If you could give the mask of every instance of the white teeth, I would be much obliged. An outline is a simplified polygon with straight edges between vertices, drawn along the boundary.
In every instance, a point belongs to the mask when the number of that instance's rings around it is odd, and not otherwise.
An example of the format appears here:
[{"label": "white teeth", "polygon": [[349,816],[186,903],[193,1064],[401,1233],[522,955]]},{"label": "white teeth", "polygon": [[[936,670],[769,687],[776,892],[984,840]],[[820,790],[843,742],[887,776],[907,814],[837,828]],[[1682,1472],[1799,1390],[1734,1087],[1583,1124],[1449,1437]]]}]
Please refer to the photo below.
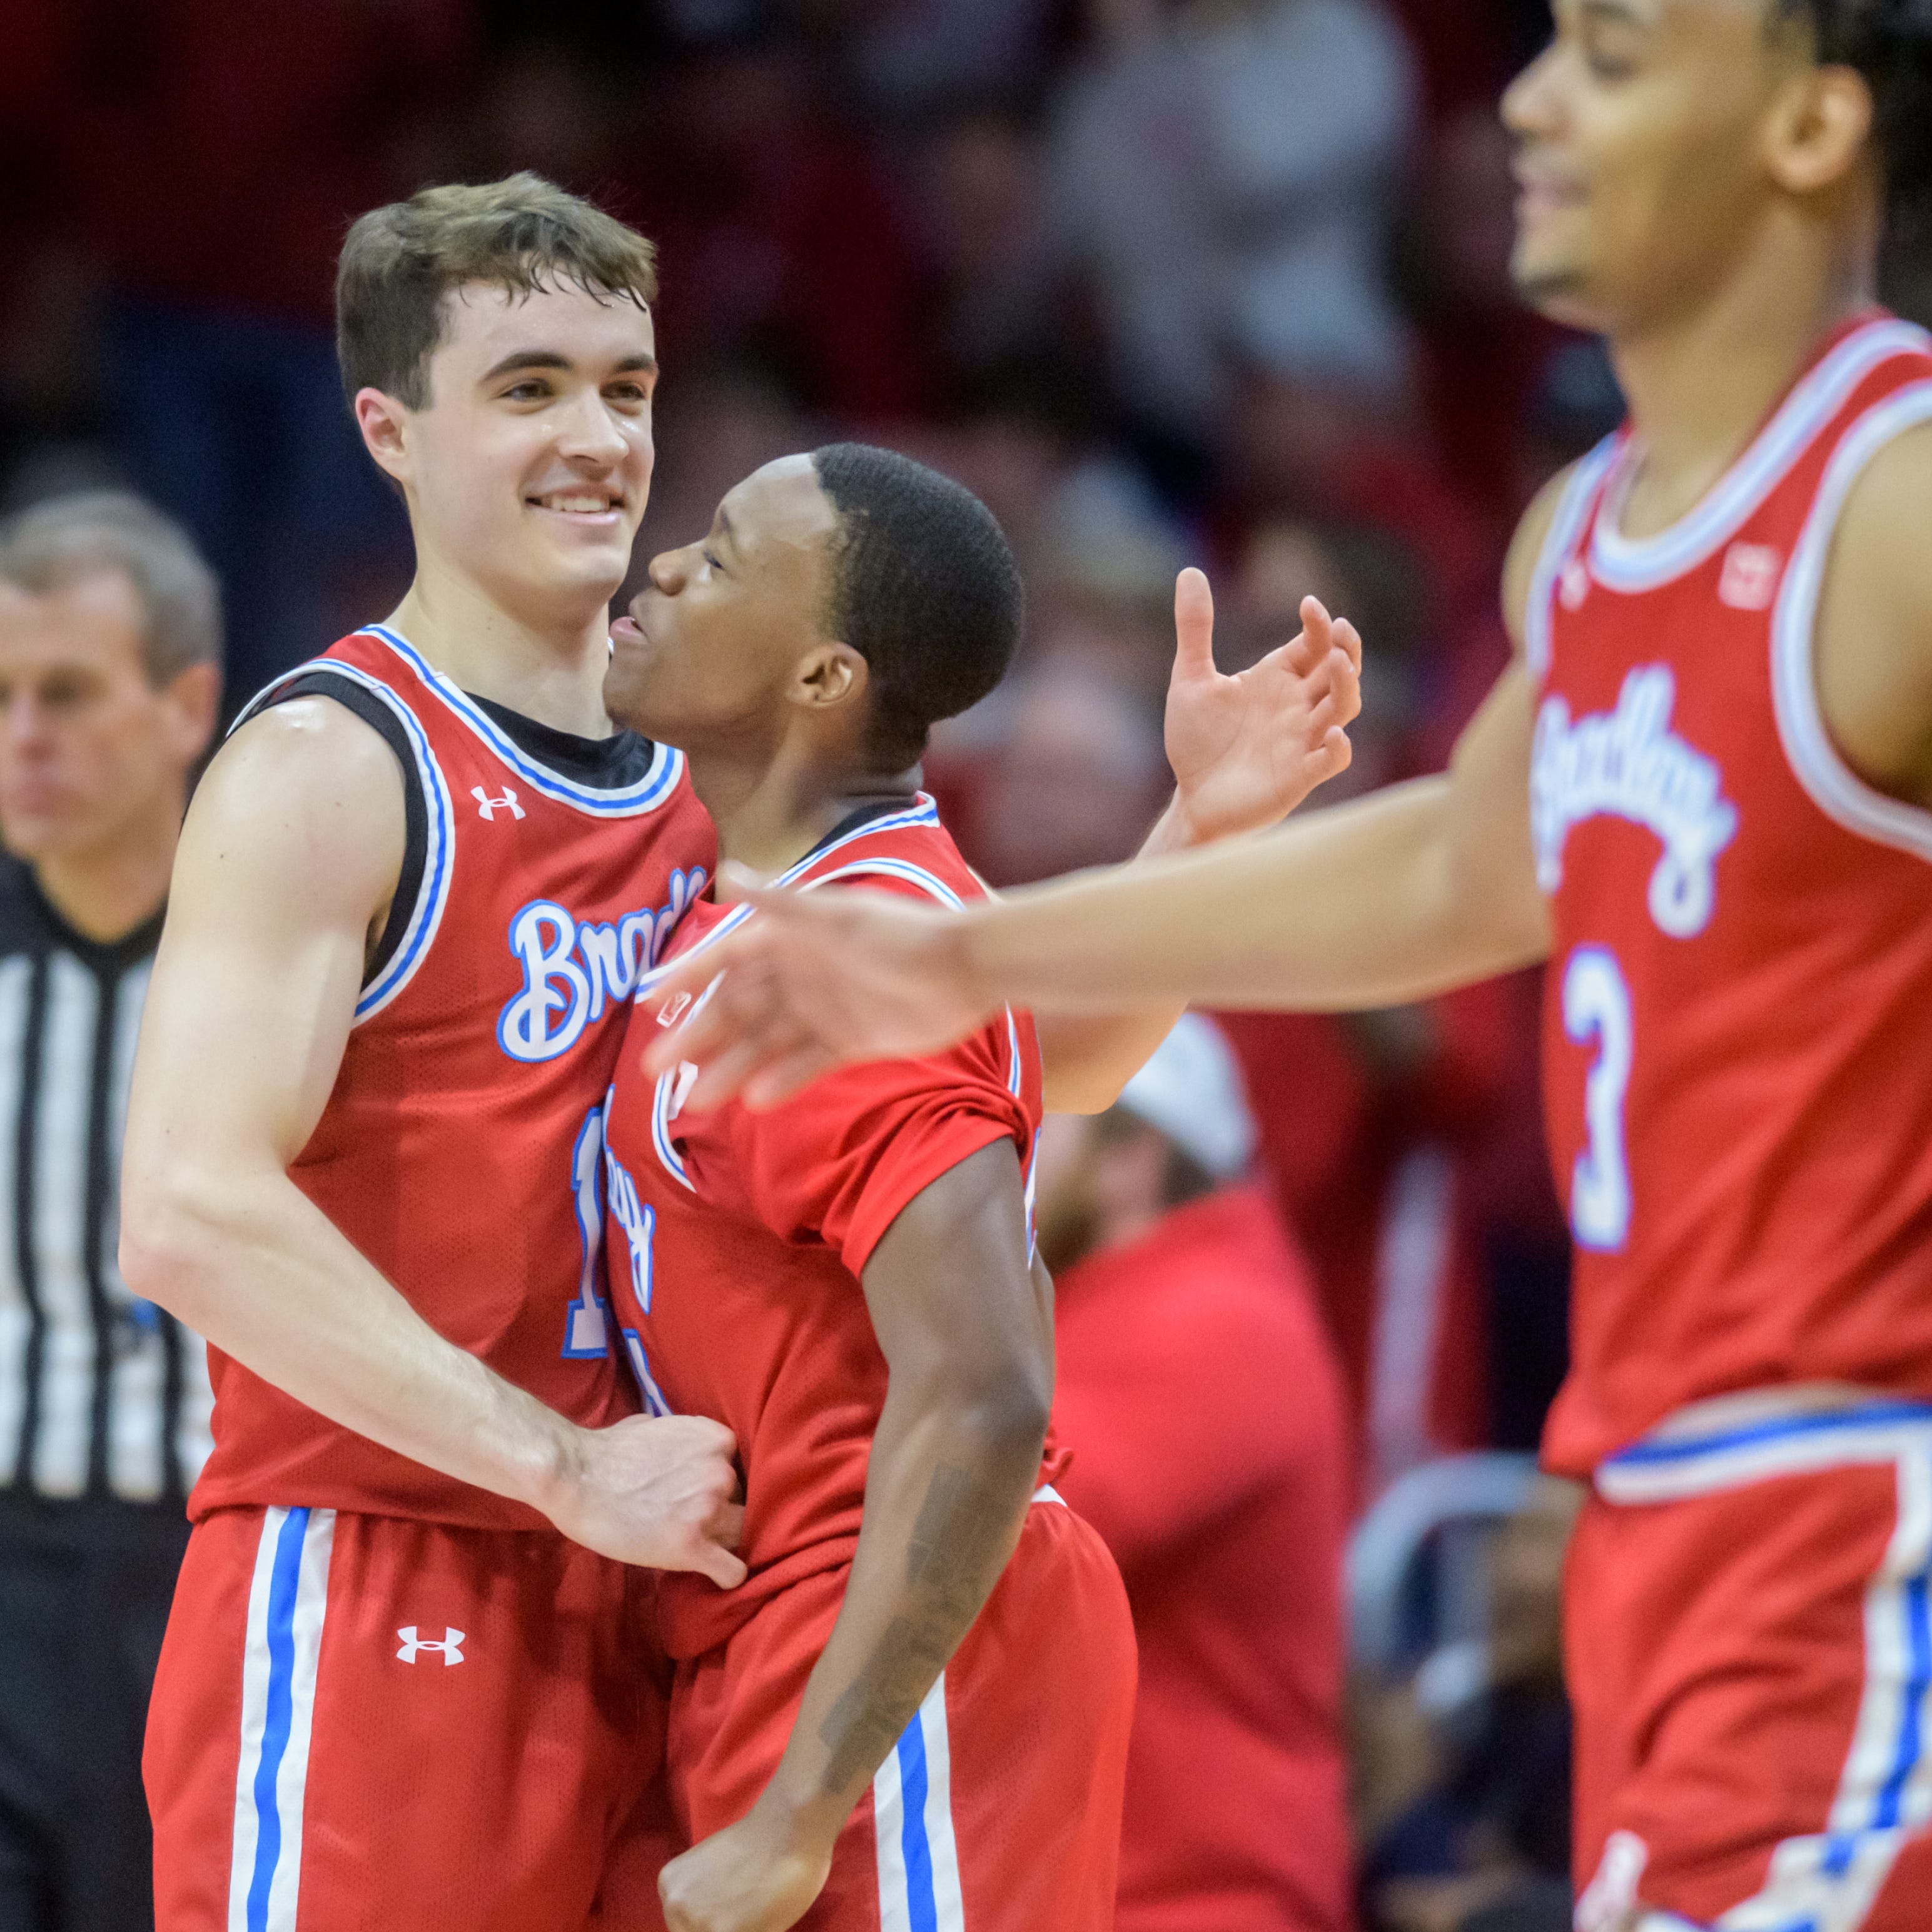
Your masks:
[{"label": "white teeth", "polygon": [[576,514],[602,514],[614,508],[609,499],[601,496],[558,496],[541,497],[538,500],[542,506],[555,511]]}]

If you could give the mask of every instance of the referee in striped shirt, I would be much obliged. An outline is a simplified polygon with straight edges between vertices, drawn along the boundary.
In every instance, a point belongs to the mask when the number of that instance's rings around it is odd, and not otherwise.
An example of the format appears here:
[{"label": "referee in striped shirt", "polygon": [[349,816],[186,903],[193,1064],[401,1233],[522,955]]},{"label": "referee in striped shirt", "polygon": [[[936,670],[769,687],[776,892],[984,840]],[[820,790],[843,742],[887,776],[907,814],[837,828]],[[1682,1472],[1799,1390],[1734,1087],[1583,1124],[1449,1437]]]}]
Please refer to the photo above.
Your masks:
[{"label": "referee in striped shirt", "polygon": [[210,739],[219,703],[220,630],[216,582],[181,530],[134,497],[101,492],[50,500],[0,524],[0,1932],[131,1932],[151,1926],[151,1841],[139,1770],[146,1704],[187,1531],[183,1503],[207,1451],[211,1397],[202,1343],[158,1310],[131,1297],[116,1267],[118,1152],[135,1040],[191,776]]}]

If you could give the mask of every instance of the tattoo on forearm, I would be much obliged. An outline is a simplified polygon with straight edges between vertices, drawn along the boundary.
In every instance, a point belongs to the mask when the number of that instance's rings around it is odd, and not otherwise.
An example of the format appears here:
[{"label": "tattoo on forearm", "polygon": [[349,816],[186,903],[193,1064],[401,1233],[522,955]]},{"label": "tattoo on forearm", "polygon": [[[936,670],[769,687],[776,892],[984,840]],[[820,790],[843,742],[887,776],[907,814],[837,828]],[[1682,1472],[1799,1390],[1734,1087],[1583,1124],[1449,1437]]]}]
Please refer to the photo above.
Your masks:
[{"label": "tattoo on forearm", "polygon": [[818,1733],[831,1754],[823,1782],[827,1792],[838,1793],[883,1760],[898,1741],[996,1582],[1015,1525],[1010,1498],[982,1485],[972,1471],[944,1465],[935,1472],[912,1532],[906,1570],[914,1602],[886,1629],[867,1663],[833,1705]]}]

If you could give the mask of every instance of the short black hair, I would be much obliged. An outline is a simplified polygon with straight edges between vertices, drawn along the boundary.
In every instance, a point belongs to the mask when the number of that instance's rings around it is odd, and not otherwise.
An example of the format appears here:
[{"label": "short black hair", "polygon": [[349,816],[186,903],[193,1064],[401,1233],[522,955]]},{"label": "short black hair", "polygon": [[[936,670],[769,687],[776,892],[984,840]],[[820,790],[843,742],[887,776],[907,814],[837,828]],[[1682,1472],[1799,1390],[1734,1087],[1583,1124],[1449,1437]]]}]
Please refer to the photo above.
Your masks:
[{"label": "short black hair", "polygon": [[1916,220],[1932,201],[1932,0],[1772,0],[1776,17],[1798,19],[1808,25],[1820,63],[1850,67],[1865,79],[1874,103],[1874,137],[1892,215],[1899,219]]},{"label": "short black hair", "polygon": [[970,490],[937,472],[892,451],[850,442],[828,445],[812,452],[814,470],[838,519],[825,625],[828,634],[849,644],[866,658],[871,673],[872,748],[884,770],[901,770],[919,760],[932,724],[967,710],[995,688],[1012,662],[1024,621],[1024,591],[1017,562],[995,518]]}]

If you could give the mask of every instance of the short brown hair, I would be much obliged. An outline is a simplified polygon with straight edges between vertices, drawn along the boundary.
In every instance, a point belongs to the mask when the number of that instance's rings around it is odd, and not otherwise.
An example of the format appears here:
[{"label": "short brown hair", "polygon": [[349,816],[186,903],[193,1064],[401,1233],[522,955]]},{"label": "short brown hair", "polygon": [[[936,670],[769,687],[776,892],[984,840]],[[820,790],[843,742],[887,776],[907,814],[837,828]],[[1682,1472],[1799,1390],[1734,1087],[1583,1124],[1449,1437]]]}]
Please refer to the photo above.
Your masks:
[{"label": "short brown hair", "polygon": [[0,521],[0,580],[39,596],[56,591],[98,572],[118,572],[130,582],[141,604],[144,620],[143,659],[150,682],[162,688],[192,664],[220,662],[224,641],[220,598],[218,581],[185,530],[142,500],[122,491],[96,490],[45,500]]},{"label": "short brown hair", "polygon": [[364,386],[380,389],[414,410],[428,404],[428,361],[442,336],[445,296],[467,283],[494,284],[514,296],[566,283],[602,298],[647,304],[656,295],[656,250],[650,241],[607,213],[531,172],[523,172],[492,184],[437,185],[363,214],[350,228],[339,259],[336,292],[338,353],[345,396],[350,400]]}]

